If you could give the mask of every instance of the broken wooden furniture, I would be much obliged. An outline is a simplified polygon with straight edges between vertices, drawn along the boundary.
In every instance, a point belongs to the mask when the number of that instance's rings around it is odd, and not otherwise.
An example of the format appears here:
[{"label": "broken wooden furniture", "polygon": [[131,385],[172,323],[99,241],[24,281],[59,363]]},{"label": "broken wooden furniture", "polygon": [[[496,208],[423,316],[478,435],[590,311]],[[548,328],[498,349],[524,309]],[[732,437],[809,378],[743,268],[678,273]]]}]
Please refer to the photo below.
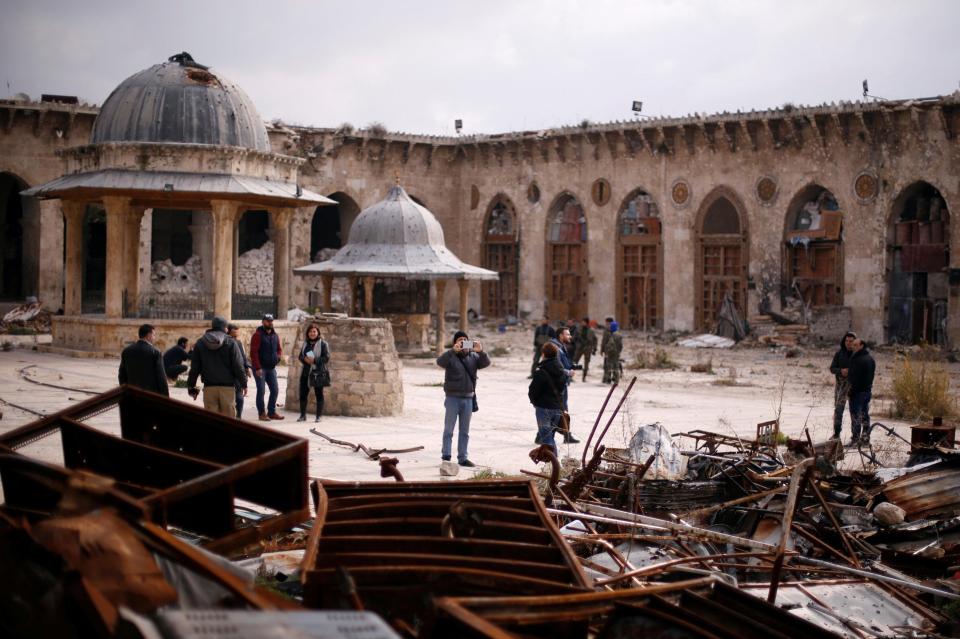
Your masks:
[{"label": "broken wooden furniture", "polygon": [[[303,439],[236,420],[181,402],[125,385],[0,436],[0,450],[7,449],[12,454],[0,455],[0,475],[6,512],[31,517],[48,517],[59,503],[71,471],[81,470],[112,479],[120,490],[143,508],[148,518],[156,523],[194,534],[205,547],[216,552],[229,551],[291,527],[310,518],[307,490],[307,443]],[[14,452],[55,433],[61,438],[63,469]],[[97,415],[115,409],[119,410],[120,436],[111,434],[88,424]],[[237,508],[246,502],[269,513],[253,522],[237,517]]]}]

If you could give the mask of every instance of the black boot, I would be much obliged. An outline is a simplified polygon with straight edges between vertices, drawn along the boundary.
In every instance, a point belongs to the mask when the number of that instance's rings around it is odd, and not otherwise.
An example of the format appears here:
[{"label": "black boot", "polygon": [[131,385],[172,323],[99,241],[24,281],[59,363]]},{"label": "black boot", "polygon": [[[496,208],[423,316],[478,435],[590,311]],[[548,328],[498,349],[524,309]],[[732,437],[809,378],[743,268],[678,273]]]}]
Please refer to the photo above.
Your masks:
[{"label": "black boot", "polygon": [[571,444],[580,443],[580,440],[576,439],[571,433],[565,431],[564,436],[564,443]]}]

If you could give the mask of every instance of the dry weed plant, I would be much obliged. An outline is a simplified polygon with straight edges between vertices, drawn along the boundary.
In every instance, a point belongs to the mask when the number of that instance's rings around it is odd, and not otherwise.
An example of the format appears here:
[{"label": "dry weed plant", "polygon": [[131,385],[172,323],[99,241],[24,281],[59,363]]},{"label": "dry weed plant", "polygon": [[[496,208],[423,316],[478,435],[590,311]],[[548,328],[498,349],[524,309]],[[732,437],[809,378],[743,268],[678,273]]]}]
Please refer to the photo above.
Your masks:
[{"label": "dry weed plant", "polygon": [[712,356],[709,356],[704,362],[699,352],[697,355],[697,362],[690,366],[690,372],[712,374],[714,373]]},{"label": "dry weed plant", "polygon": [[630,369],[674,370],[680,366],[670,357],[668,352],[663,348],[658,346],[651,351],[648,347],[643,347],[633,353],[633,357],[626,363],[625,368]]},{"label": "dry weed plant", "polygon": [[722,386],[739,386],[738,379],[737,368],[730,366],[727,370],[727,376],[716,380],[712,382],[713,385]]},{"label": "dry weed plant", "polygon": [[894,363],[892,387],[894,397],[892,416],[897,418],[919,420],[929,420],[935,417],[950,417],[957,414],[957,400],[951,397],[949,375],[944,365],[934,360],[931,352],[924,348],[918,357],[905,356]]}]

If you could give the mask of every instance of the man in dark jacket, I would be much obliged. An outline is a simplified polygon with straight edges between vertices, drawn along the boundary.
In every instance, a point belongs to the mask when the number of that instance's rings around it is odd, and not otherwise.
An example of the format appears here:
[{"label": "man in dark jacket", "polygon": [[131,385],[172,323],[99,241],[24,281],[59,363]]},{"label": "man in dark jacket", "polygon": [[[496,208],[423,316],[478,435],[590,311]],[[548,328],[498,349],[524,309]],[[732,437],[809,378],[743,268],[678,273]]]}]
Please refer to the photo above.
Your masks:
[{"label": "man in dark jacket", "polygon": [[872,389],[875,373],[875,362],[866,347],[862,339],[856,338],[853,343],[853,354],[850,361],[848,380],[850,387],[850,409],[852,417],[852,435],[851,444],[855,445],[859,442],[869,442],[871,424],[869,414],[869,403],[872,396]]},{"label": "man in dark jacket", "polygon": [[237,419],[242,419],[242,412],[247,391],[246,379],[252,376],[252,364],[247,357],[239,335],[239,326],[229,322],[227,329],[227,333],[235,342],[240,353],[246,375],[244,384],[239,383],[235,384],[235,395],[236,415]]},{"label": "man in dark jacket", "polygon": [[190,360],[190,354],[187,350],[188,340],[186,337],[180,337],[175,345],[163,353],[163,364],[166,376],[172,380],[176,380],[180,375],[188,370],[188,367],[181,362]]},{"label": "man in dark jacket", "polygon": [[534,359],[531,369],[530,378],[532,378],[540,361],[542,345],[556,337],[554,329],[549,324],[549,318],[544,316],[541,323],[535,330],[534,335]]},{"label": "man in dark jacket", "polygon": [[[250,356],[254,371],[257,390],[256,399],[259,420],[263,421],[284,419],[284,417],[276,413],[276,404],[278,389],[276,367],[282,359],[282,350],[279,337],[273,328],[273,315],[265,314],[262,319],[262,324],[254,334],[251,341]],[[265,409],[264,402],[265,387],[269,387],[269,400]]]},{"label": "man in dark jacket", "polygon": [[549,445],[557,454],[557,448],[554,437],[555,431],[559,424],[564,408],[563,400],[560,394],[560,389],[566,382],[567,375],[558,357],[558,348],[552,340],[542,347],[542,359],[528,388],[528,398],[535,408],[535,412],[538,428],[535,443]]},{"label": "man in dark jacket", "polygon": [[225,333],[227,322],[221,317],[217,316],[212,319],[212,328],[207,330],[194,347],[188,381],[189,393],[195,400],[199,393],[196,383],[199,376],[203,382],[203,402],[206,409],[228,417],[236,418],[235,389],[239,383],[246,389],[246,377],[240,350],[237,343]]},{"label": "man in dark jacket", "polygon": [[119,384],[128,384],[169,397],[169,392],[161,355],[158,349],[153,346],[155,331],[154,327],[148,324],[142,324],[138,331],[139,340],[123,349],[118,374]]},{"label": "man in dark jacket", "polygon": [[481,343],[477,341],[470,343],[467,334],[461,330],[454,334],[453,347],[442,354],[436,361],[437,365],[445,369],[444,387],[445,397],[445,415],[442,442],[442,461],[450,461],[453,431],[459,417],[458,450],[458,462],[460,466],[469,467],[476,466],[468,457],[469,430],[472,413],[476,408],[476,387],[477,371],[490,365],[490,360],[487,354],[483,351]]},{"label": "man in dark jacket", "polygon": [[[562,394],[563,410],[569,410],[568,405],[568,387],[573,378],[574,370],[578,370],[582,367],[574,364],[571,358],[571,354],[569,350],[572,344],[572,338],[569,329],[565,327],[559,327],[556,332],[556,337],[547,342],[555,345],[558,351],[557,358],[564,372],[564,383],[559,387]],[[580,443],[569,431],[564,433],[564,443]]]},{"label": "man in dark jacket", "polygon": [[852,347],[854,341],[857,337],[855,333],[848,331],[841,340],[839,348],[835,354],[830,365],[830,371],[835,375],[835,395],[834,430],[833,439],[839,439],[842,431],[842,419],[849,392],[849,384],[848,379],[850,360],[853,354]]}]

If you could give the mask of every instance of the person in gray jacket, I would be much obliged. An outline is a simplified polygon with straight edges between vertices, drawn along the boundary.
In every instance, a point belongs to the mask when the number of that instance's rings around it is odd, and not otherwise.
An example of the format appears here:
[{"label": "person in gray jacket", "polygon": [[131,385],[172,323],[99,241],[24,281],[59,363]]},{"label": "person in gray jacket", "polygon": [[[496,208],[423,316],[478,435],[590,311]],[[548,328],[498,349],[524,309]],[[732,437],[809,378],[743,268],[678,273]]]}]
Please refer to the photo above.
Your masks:
[{"label": "person in gray jacket", "polygon": [[477,411],[476,390],[477,371],[490,365],[490,360],[487,354],[483,351],[481,343],[477,341],[470,342],[467,333],[458,330],[454,335],[452,348],[443,353],[436,361],[437,365],[445,369],[445,377],[443,386],[445,394],[445,414],[442,441],[442,461],[451,460],[453,430],[459,418],[458,448],[458,462],[460,466],[469,467],[476,466],[468,457],[469,430],[472,413]]},{"label": "person in gray jacket", "polygon": [[235,390],[238,386],[246,390],[247,382],[243,359],[237,342],[226,334],[227,323],[224,318],[217,316],[212,319],[212,327],[204,333],[193,349],[190,371],[188,377],[188,392],[195,400],[199,393],[196,383],[199,376],[203,382],[203,402],[206,409],[228,417],[236,418]]}]

